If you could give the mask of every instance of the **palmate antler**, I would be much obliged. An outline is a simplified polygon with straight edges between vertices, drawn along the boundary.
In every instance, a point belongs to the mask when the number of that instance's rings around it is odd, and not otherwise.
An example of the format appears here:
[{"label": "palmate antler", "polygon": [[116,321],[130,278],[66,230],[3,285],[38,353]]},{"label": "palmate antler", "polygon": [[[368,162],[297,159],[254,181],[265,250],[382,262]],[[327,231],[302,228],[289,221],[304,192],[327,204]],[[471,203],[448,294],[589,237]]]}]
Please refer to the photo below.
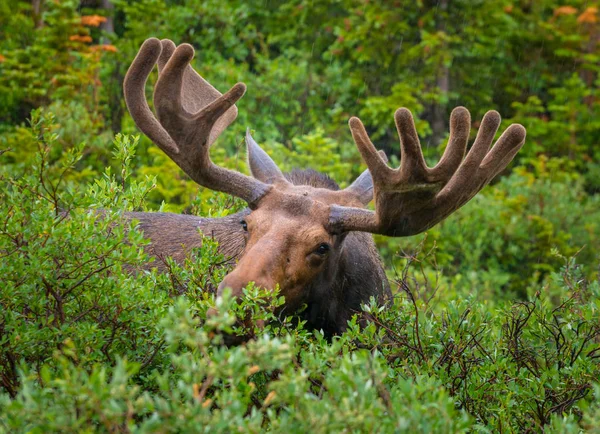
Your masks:
[{"label": "palmate antler", "polygon": [[[188,44],[182,44],[176,47],[172,41],[152,38],[145,41],[129,69],[124,81],[124,93],[127,106],[137,126],[173,160],[187,174],[197,183],[208,188],[230,194],[243,199],[252,207],[273,187],[254,178],[215,165],[211,160],[209,154],[210,146],[220,134],[237,116],[237,109],[234,104],[245,94],[246,86],[239,82],[223,95],[195,72],[189,64],[194,55],[194,49]],[[158,120],[151,111],[145,97],[145,82],[158,60],[159,78],[156,84],[154,94],[154,103]]]},{"label": "palmate antler", "polygon": [[380,156],[371,142],[361,121],[355,117],[350,119],[349,124],[353,138],[373,178],[376,211],[332,205],[330,217],[331,228],[337,231],[362,231],[396,237],[414,235],[429,229],[466,203],[506,167],[524,144],[526,133],[525,128],[518,124],[510,125],[490,150],[494,136],[500,124],[500,115],[495,111],[489,111],[484,117],[478,132],[475,142],[464,160],[471,124],[469,112],[462,106],[452,111],[450,122],[450,138],[443,157],[435,167],[429,168],[425,163],[411,112],[404,108],[398,109],[395,114],[395,120],[401,143],[401,166],[396,169],[390,168]]},{"label": "palmate antler", "polygon": [[[451,114],[449,144],[440,162],[433,168],[426,167],[411,113],[402,107],[394,115],[401,143],[401,166],[395,170],[387,166],[385,156],[377,152],[359,119],[352,117],[349,122],[352,135],[368,169],[347,189],[331,193],[332,202],[329,209],[329,230],[333,232],[363,231],[391,236],[410,236],[429,229],[466,203],[508,165],[525,141],[525,129],[519,124],[511,125],[490,149],[495,134],[500,124],[500,115],[492,110],[485,115],[473,146],[465,158],[470,128],[470,114],[464,107],[458,107]],[[172,41],[152,38],[145,41],[125,77],[124,90],[127,106],[137,126],[195,181],[202,186],[236,196],[246,201],[253,210],[270,191],[282,189],[284,194],[297,195],[274,163],[247,133],[246,139],[252,177],[217,166],[209,158],[209,148],[219,135],[237,116],[236,103],[246,91],[244,83],[238,83],[223,95],[195,72],[189,64],[195,52],[188,43],[176,47]],[[158,120],[149,108],[144,91],[147,78],[158,61],[159,77],[155,87],[154,102]],[[339,205],[347,200],[349,193],[365,205],[375,196],[376,211]]]}]

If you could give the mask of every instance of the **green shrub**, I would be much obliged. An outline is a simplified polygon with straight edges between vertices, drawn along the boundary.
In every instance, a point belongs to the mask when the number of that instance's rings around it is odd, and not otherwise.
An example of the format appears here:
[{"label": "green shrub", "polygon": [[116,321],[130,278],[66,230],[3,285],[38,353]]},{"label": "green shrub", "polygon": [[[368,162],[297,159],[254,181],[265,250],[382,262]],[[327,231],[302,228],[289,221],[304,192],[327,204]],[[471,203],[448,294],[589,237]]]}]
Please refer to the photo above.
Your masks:
[{"label": "green shrub", "polygon": [[[0,1],[0,432],[308,432],[597,432],[600,425],[600,361],[598,265],[600,256],[600,153],[598,149],[598,9],[585,0],[490,1],[402,2],[279,0],[272,2],[228,0],[113,0],[114,10],[92,6],[106,2],[43,1],[40,16],[28,0]],[[426,235],[401,240],[377,239],[395,289],[395,304],[385,309],[372,303],[349,324],[348,332],[327,342],[318,331],[307,331],[297,319],[274,317],[272,307],[283,303],[280,296],[250,286],[242,303],[212,298],[212,290],[227,271],[214,243],[208,240],[182,264],[168,262],[168,273],[157,274],[143,248],[147,244],[132,222],[123,220],[123,210],[158,210],[222,217],[243,207],[241,202],[196,186],[148,138],[128,136],[137,132],[122,99],[122,77],[144,38],[152,36],[190,43],[198,50],[192,65],[222,92],[239,80],[249,84],[237,119],[210,152],[218,164],[247,171],[240,151],[247,126],[285,170],[303,166],[327,173],[344,187],[364,169],[345,123],[351,115],[361,115],[377,147],[385,149],[394,165],[398,165],[398,144],[391,113],[400,105],[413,110],[428,162],[438,160],[451,108],[462,103],[472,111],[474,136],[483,113],[494,107],[510,122],[521,122],[528,130],[527,144],[517,157],[519,166]],[[113,30],[100,28],[98,15],[113,17]],[[226,347],[238,334],[248,341],[241,346]],[[214,306],[219,314],[207,318],[206,311]],[[249,317],[267,323],[261,329]],[[32,108],[31,128],[24,126]],[[157,77],[150,75],[148,94]]]},{"label": "green shrub", "polygon": [[[0,221],[0,432],[265,432],[464,432],[468,431],[511,432],[572,432],[595,427],[598,421],[598,385],[594,386],[600,376],[600,283],[586,279],[584,270],[572,259],[553,255],[563,266],[549,271],[545,286],[532,284],[538,290],[516,303],[500,297],[483,301],[478,286],[466,280],[448,279],[444,288],[423,287],[424,276],[436,280],[435,270],[419,265],[434,261],[426,242],[412,252],[407,268],[393,281],[396,302],[387,308],[372,302],[350,321],[347,332],[328,341],[319,331],[308,331],[295,318],[274,316],[273,308],[284,303],[277,293],[248,286],[239,304],[226,294],[215,302],[210,292],[227,271],[215,265],[223,261],[209,239],[182,264],[169,263],[167,274],[143,269],[152,260],[142,251],[145,242],[133,223],[122,221],[122,210],[142,209],[156,179],[133,180],[136,138],[116,136],[113,167],[86,188],[70,171],[81,162],[82,147],[54,155],[61,145],[52,116],[35,112],[32,121],[32,140],[39,149],[31,165],[13,164],[9,152],[3,155]],[[222,345],[233,336],[245,336],[246,343],[236,346]],[[212,202],[213,214],[227,214],[219,197]],[[523,174],[505,180],[516,191],[525,178]],[[208,308],[216,308],[216,315],[207,316]]]},{"label": "green shrub", "polygon": [[476,288],[481,298],[511,297],[530,295],[546,283],[551,274],[559,269],[563,261],[562,256],[577,256],[588,278],[596,277],[600,260],[600,197],[586,195],[583,179],[561,171],[564,161],[548,160],[533,171],[517,168],[513,174],[504,178],[492,187],[488,187],[463,208],[424,235],[406,239],[382,239],[378,242],[387,259],[401,269],[406,260],[394,254],[398,251],[412,252],[423,242],[426,250],[435,249],[435,264],[430,262],[425,264],[429,270],[438,269],[446,278],[444,282]]}]

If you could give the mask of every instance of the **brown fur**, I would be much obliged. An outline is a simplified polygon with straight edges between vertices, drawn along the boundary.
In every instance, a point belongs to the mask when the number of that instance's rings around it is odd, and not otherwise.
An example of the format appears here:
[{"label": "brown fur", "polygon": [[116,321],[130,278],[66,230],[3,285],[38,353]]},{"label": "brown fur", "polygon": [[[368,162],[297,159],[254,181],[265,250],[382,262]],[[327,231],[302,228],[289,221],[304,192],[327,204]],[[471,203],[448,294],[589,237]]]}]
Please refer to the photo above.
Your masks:
[{"label": "brown fur", "polygon": [[[234,271],[225,278],[220,288],[231,287],[236,295],[252,280],[262,287],[274,288],[277,283],[286,299],[284,313],[292,313],[305,304],[306,308],[301,315],[310,328],[322,329],[329,335],[343,331],[349,318],[372,296],[383,302],[390,297],[389,287],[382,264],[371,235],[364,233],[331,234],[325,229],[328,216],[326,204],[315,199],[326,199],[330,191],[340,190],[336,183],[325,175],[310,170],[287,173],[286,178],[295,183],[292,189],[298,189],[298,194],[289,198],[273,197],[269,203],[262,203],[256,211],[246,210],[224,218],[214,219],[166,213],[127,213],[127,217],[139,220],[139,227],[150,240],[148,252],[159,259],[152,264],[162,271],[166,271],[163,259],[169,256],[182,263],[190,249],[201,246],[202,240],[200,233],[215,238],[219,243],[221,253],[235,261],[239,261]],[[323,241],[331,244],[331,252],[324,258],[310,252]],[[249,232],[244,232],[240,220],[248,220]],[[321,220],[315,219],[315,208],[323,210]]]},{"label": "brown fur", "polygon": [[150,244],[145,250],[157,259],[150,265],[162,272],[167,271],[164,258],[171,257],[181,264],[192,249],[202,247],[202,234],[212,237],[219,241],[219,250],[225,257],[235,261],[244,248],[243,232],[239,222],[248,212],[248,210],[222,218],[216,219],[169,213],[158,213],[132,212],[126,213],[126,217],[139,221],[139,229],[143,231],[146,237],[150,240]]}]

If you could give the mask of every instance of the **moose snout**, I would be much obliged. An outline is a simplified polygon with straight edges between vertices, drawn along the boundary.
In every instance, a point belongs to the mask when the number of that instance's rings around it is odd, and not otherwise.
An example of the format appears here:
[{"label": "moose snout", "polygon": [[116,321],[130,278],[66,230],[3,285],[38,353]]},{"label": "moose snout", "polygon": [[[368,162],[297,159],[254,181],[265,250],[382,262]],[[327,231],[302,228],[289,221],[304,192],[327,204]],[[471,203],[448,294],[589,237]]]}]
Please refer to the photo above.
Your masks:
[{"label": "moose snout", "polygon": [[280,255],[269,254],[266,252],[274,252],[281,251],[281,247],[276,245],[273,240],[267,239],[261,241],[257,244],[241,258],[235,269],[225,276],[217,289],[217,296],[221,296],[226,288],[230,288],[233,297],[240,297],[246,287],[250,282],[254,282],[255,286],[269,290],[274,289],[282,276],[283,266]]},{"label": "moose snout", "polygon": [[242,294],[244,289],[250,282],[254,282],[255,286],[267,289],[273,289],[275,286],[274,282],[270,279],[264,277],[248,278],[248,277],[239,275],[238,273],[232,272],[224,278],[217,288],[217,296],[221,296],[226,288],[230,288],[233,297],[240,297]]},{"label": "moose snout", "polygon": [[[259,276],[255,278],[250,278],[237,270],[235,270],[223,278],[217,289],[217,297],[221,297],[227,287],[230,289],[233,298],[239,298],[242,296],[244,288],[251,282],[255,282],[255,286],[267,289],[272,289],[276,286],[272,279],[269,279],[264,276]],[[215,314],[216,310],[211,308],[207,313],[209,316]]]},{"label": "moose snout", "polygon": [[[217,288],[217,297],[221,297],[225,291],[226,287],[230,289],[232,298],[242,298],[244,290],[250,282],[254,283],[255,287],[271,290],[275,289],[283,280],[285,263],[278,254],[268,254],[268,252],[280,252],[281,248],[274,245],[273,241],[266,239],[256,245],[243,256],[238,263],[235,269],[225,276]],[[209,316],[217,312],[212,309],[207,313]],[[262,321],[259,322],[257,326],[262,327]]]},{"label": "moose snout", "polygon": [[[224,278],[217,288],[217,297],[221,296],[226,288],[230,288],[232,296],[235,298],[241,297],[243,290],[248,284],[250,281],[254,281],[256,285],[265,288],[272,288],[271,284],[262,279],[260,281],[250,280],[241,276],[234,272],[232,272]],[[247,340],[250,336],[243,336],[227,335],[225,338],[225,344],[229,346],[233,345],[237,345]],[[248,328],[252,323],[256,326],[261,329],[264,327],[264,320],[259,320],[254,322],[248,317],[242,321]],[[216,315],[218,311],[214,308],[212,308],[207,311],[207,316],[210,317]]]}]

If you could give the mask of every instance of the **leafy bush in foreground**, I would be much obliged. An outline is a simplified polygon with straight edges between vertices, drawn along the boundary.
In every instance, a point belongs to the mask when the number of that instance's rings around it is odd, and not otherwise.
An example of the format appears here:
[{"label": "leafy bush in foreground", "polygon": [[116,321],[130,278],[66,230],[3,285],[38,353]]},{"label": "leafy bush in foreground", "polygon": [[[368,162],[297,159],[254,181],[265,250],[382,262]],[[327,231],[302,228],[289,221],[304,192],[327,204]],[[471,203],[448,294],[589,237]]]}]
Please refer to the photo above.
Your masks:
[{"label": "leafy bush in foreground", "polygon": [[[466,283],[444,286],[431,293],[419,291],[417,273],[430,273],[417,265],[428,256],[416,250],[409,266],[397,277],[395,305],[385,308],[372,303],[350,322],[348,332],[328,342],[319,331],[308,331],[294,319],[276,316],[272,309],[284,302],[277,294],[250,287],[239,305],[226,296],[215,303],[210,291],[224,274],[214,243],[208,242],[182,266],[171,263],[167,274],[143,270],[150,260],[143,252],[144,241],[133,222],[123,222],[120,213],[100,209],[141,209],[154,180],[131,182],[129,177],[136,140],[117,136],[118,177],[109,170],[84,192],[68,172],[81,157],[81,147],[52,159],[56,138],[49,120],[35,113],[31,124],[39,150],[35,162],[24,170],[9,166],[2,173],[0,195],[0,432],[287,432],[524,432],[577,432],[599,426],[600,420],[600,333],[600,284],[587,280],[573,259],[563,258],[563,269],[551,271],[547,284],[526,300],[515,302],[500,298],[481,301],[473,294],[479,289]],[[232,334],[251,338],[243,345],[228,347],[222,344]],[[265,321],[266,327],[255,327],[248,317]],[[207,318],[206,311],[215,306],[219,314]],[[213,213],[225,212],[221,203]]]},{"label": "leafy bush in foreground", "polygon": [[[328,343],[318,332],[312,333],[279,321],[265,310],[264,301],[272,296],[249,288],[246,301],[236,306],[227,299],[217,305],[220,314],[205,322],[206,300],[179,298],[164,316],[157,331],[165,342],[152,366],[123,359],[132,352],[123,351],[113,364],[90,364],[80,358],[85,351],[68,340],[39,368],[22,365],[20,392],[12,399],[5,394],[0,401],[6,431],[79,432],[83,430],[109,432],[179,432],[183,431],[258,432],[266,428],[276,432],[402,431],[407,432],[461,432],[470,429],[516,431],[536,431],[545,426],[563,433],[565,428],[593,427],[597,420],[597,404],[592,395],[593,382],[600,373],[598,343],[598,285],[593,286],[591,295],[578,287],[564,304],[556,308],[541,300],[498,308],[498,313],[467,301],[453,304],[449,309],[438,312],[409,297],[399,297],[392,310],[369,305],[366,311],[372,322],[362,331],[354,321],[347,333]],[[223,348],[221,331],[234,331],[235,318],[245,318],[248,309],[272,321],[264,330],[253,329],[256,337],[243,346]],[[127,326],[133,330],[141,324],[131,322]]]}]

